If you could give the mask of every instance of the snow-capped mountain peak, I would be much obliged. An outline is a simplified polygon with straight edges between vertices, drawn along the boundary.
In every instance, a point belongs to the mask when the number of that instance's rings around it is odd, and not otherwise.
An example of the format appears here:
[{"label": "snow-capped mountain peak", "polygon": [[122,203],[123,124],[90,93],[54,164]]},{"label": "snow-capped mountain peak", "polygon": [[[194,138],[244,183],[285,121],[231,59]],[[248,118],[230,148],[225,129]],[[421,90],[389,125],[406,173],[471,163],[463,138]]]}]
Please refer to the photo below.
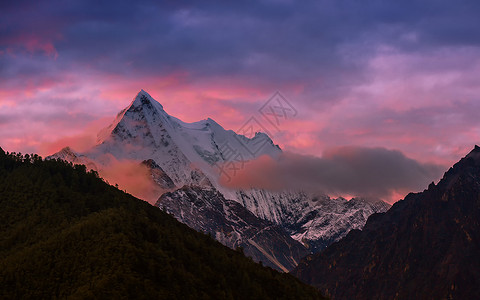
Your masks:
[{"label": "snow-capped mountain peak", "polygon": [[157,101],[152,98],[147,92],[142,89],[137,93],[137,94],[130,106],[138,107],[139,106],[145,106],[143,105],[150,106],[154,106],[158,109],[159,109],[163,110],[163,106]]},{"label": "snow-capped mountain peak", "polygon": [[137,94],[130,104],[126,108],[119,112],[113,122],[108,126],[100,131],[97,136],[97,144],[101,144],[113,134],[117,133],[122,130],[125,125],[120,123],[125,120],[123,119],[127,119],[133,115],[140,115],[144,120],[145,125],[149,125],[151,122],[153,117],[163,115],[164,118],[162,118],[164,122],[168,120],[168,116],[164,110],[162,105],[151,97],[149,94],[142,89]]},{"label": "snow-capped mountain peak", "polygon": [[[318,250],[346,234],[350,229],[363,227],[365,220],[371,213],[384,211],[389,207],[381,203],[373,205],[365,201],[356,200],[334,199],[323,196],[321,201],[301,191],[270,192],[263,190],[232,190],[221,185],[222,168],[232,163],[240,161],[245,163],[264,155],[276,158],[283,152],[267,134],[260,132],[241,135],[226,129],[210,118],[191,123],[187,123],[167,113],[162,105],[154,99],[142,89],[127,107],[118,113],[113,122],[98,134],[97,145],[85,152],[80,153],[67,148],[51,156],[84,165],[101,173],[113,164],[132,163],[142,164],[148,171],[149,180],[158,184],[159,193],[173,190],[186,186],[212,189],[218,191],[223,197],[217,198],[227,206],[226,201],[235,201],[258,218],[280,226],[288,232],[290,236],[298,241],[309,245],[311,250]],[[198,222],[202,218],[186,221],[182,214],[195,208],[190,204],[191,198],[177,199],[183,193],[178,193],[177,198],[164,204],[160,201],[157,205],[179,213],[176,217],[188,224]],[[207,218],[212,211],[208,209],[203,211],[192,211],[192,217],[202,213]],[[196,207],[203,207],[207,200],[202,198],[197,200]],[[200,223],[194,228],[203,228]]]},{"label": "snow-capped mountain peak", "polygon": [[[108,153],[118,160],[132,160],[143,161],[149,159],[153,159],[173,181],[177,187],[193,183],[198,185],[198,173],[209,178],[201,182],[210,182],[218,188],[222,189],[219,183],[220,174],[218,170],[220,165],[240,157],[243,162],[265,155],[276,157],[281,153],[281,149],[264,133],[258,133],[252,138],[248,138],[233,131],[225,129],[211,118],[191,123],[187,123],[168,114],[160,103],[155,100],[146,91],[141,90],[127,107],[119,112],[111,124],[98,133],[96,146],[84,154],[101,165],[109,163],[111,157],[104,157]],[[249,148],[251,144],[263,146],[254,153]]]}]

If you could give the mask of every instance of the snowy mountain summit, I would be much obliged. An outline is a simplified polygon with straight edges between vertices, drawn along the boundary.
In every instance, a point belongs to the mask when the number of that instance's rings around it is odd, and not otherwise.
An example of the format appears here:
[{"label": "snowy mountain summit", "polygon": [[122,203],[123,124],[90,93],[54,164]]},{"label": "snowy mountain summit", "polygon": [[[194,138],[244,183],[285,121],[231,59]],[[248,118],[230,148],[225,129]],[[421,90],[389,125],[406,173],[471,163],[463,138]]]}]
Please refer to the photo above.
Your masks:
[{"label": "snowy mountain summit", "polygon": [[[296,243],[300,243],[312,250],[318,250],[345,235],[351,228],[361,228],[370,214],[387,210],[390,206],[383,202],[372,203],[367,201],[358,201],[349,205],[349,201],[329,198],[323,195],[323,201],[315,201],[315,196],[298,191],[272,192],[261,190],[232,190],[220,185],[220,176],[232,176],[227,170],[235,170],[235,164],[242,164],[265,154],[275,159],[283,152],[265,133],[257,133],[251,138],[240,135],[231,130],[227,130],[210,118],[192,123],[186,123],[168,114],[160,103],[155,100],[146,92],[141,90],[129,105],[118,114],[112,123],[97,134],[97,145],[81,154],[67,147],[49,157],[62,159],[76,163],[84,164],[90,169],[98,170],[101,175],[113,165],[126,162],[134,162],[147,169],[151,183],[155,186],[154,200],[159,199],[156,205],[173,213],[176,218],[198,230],[208,231],[229,246],[251,244],[256,253],[251,256],[280,270],[287,270],[293,268],[303,252],[296,249],[295,255],[288,253],[289,259],[277,259],[276,257],[285,257],[285,253],[276,253],[269,245],[278,244],[279,239],[286,240],[287,244],[276,248],[289,249]],[[245,233],[245,220],[239,216],[247,216],[251,223],[254,216],[259,219],[257,230],[263,220],[278,228],[271,231],[276,235],[265,235],[262,241],[249,239]],[[211,190],[214,195],[216,190],[224,197],[216,197],[217,204],[213,206],[205,196],[197,198],[201,203],[192,203],[192,197],[183,199],[187,195],[198,195],[198,187]],[[209,220],[209,225],[202,224],[202,219],[207,219],[213,212],[209,207],[215,207],[215,215],[219,216],[219,210],[224,209],[224,218],[217,217],[218,222],[223,223],[217,226]],[[232,203],[224,201],[235,201],[245,210],[245,214],[236,206],[235,221],[231,220]],[[237,245],[231,241],[230,235],[239,236]],[[192,207],[202,208],[192,214]],[[160,198],[161,194],[170,192],[169,196]],[[255,236],[254,232],[249,229],[249,236]],[[225,228],[230,228],[231,233],[225,232]],[[214,228],[223,231],[217,234]],[[183,191],[174,194],[177,189]],[[201,195],[210,195],[207,191]]]},{"label": "snowy mountain summit", "polygon": [[[97,145],[92,153],[95,158],[109,152],[118,159],[136,159],[140,160],[153,159],[170,177],[178,187],[188,184],[200,184],[198,175],[203,173],[215,184],[220,174],[218,170],[221,165],[235,158],[232,154],[243,159],[252,159],[262,155],[277,156],[282,152],[266,134],[258,134],[251,139],[238,135],[233,130],[226,130],[213,120],[208,119],[192,123],[186,123],[166,113],[161,104],[156,101],[145,91],[141,90],[130,105],[119,113],[113,123],[101,131],[98,135]],[[254,158],[248,150],[248,144],[255,144],[261,142],[263,146]]]}]

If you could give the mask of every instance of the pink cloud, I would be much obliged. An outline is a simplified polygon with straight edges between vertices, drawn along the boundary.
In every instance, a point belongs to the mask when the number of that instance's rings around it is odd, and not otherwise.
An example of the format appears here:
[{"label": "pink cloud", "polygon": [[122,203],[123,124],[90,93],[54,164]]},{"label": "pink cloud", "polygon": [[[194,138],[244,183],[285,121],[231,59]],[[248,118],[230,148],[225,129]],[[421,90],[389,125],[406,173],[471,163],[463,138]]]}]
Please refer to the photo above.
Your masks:
[{"label": "pink cloud", "polygon": [[41,143],[39,146],[40,153],[46,155],[55,153],[59,151],[63,148],[68,146],[77,151],[81,152],[85,151],[89,149],[95,145],[96,139],[94,135],[85,133],[87,134],[81,134],[70,136],[60,137],[54,141]]},{"label": "pink cloud", "polygon": [[[351,87],[348,93],[340,96],[333,102],[320,108],[315,105],[323,99],[309,98],[304,85],[296,83],[280,87],[281,92],[285,94],[299,112],[298,116],[282,123],[279,131],[271,130],[273,140],[284,149],[305,154],[319,155],[328,147],[351,145],[384,147],[401,151],[418,160],[446,164],[453,163],[478,142],[480,136],[474,125],[474,95],[480,94],[477,84],[480,72],[480,63],[475,60],[462,72],[444,65],[448,72],[442,72],[434,67],[446,59],[454,60],[451,55],[440,52],[427,59],[414,55],[399,54],[393,51],[382,50],[371,60],[368,71],[372,78],[368,83]],[[43,125],[37,127],[29,145],[42,145],[38,149],[42,152],[55,149],[68,142],[74,144],[83,149],[82,145],[93,138],[81,135],[91,120],[79,122],[81,113],[88,113],[93,118],[104,118],[104,126],[108,125],[118,111],[127,106],[140,88],[147,90],[153,97],[163,104],[166,112],[190,123],[210,116],[227,129],[238,130],[250,116],[260,117],[257,110],[276,90],[269,84],[256,84],[242,78],[193,78],[190,72],[183,70],[173,71],[167,75],[157,76],[148,75],[127,77],[121,74],[108,75],[80,67],[74,71],[59,71],[52,77],[32,79],[20,78],[27,85],[1,89],[0,94],[0,104],[6,113],[14,112],[19,103],[38,103],[34,113],[62,112],[64,117],[42,121]],[[2,133],[0,139],[5,145],[6,133]],[[66,103],[73,103],[68,109],[60,108]],[[465,61],[472,53],[466,53]],[[21,147],[21,143],[15,143],[16,147]],[[25,111],[25,118],[30,118]]]},{"label": "pink cloud", "polygon": [[58,57],[58,53],[52,41],[46,38],[35,35],[29,34],[20,34],[18,35],[9,37],[9,38],[0,39],[0,46],[5,46],[7,50],[5,51],[11,55],[15,55],[18,51],[26,51],[29,53],[42,52],[47,56],[51,57],[55,59]]},{"label": "pink cloud", "polygon": [[156,185],[150,175],[149,169],[139,161],[129,160],[112,160],[109,165],[99,170],[99,175],[113,185],[118,185],[119,188],[126,191],[136,197],[145,200],[151,204],[155,204],[159,197],[164,191]]},{"label": "pink cloud", "polygon": [[109,117],[104,117],[97,120],[90,122],[77,134],[69,135],[58,136],[53,136],[54,139],[50,141],[44,141],[39,144],[39,152],[43,155],[49,155],[55,153],[59,151],[63,148],[67,146],[78,152],[83,152],[88,150],[95,146],[97,142],[97,136],[98,132],[109,124],[113,120]]}]

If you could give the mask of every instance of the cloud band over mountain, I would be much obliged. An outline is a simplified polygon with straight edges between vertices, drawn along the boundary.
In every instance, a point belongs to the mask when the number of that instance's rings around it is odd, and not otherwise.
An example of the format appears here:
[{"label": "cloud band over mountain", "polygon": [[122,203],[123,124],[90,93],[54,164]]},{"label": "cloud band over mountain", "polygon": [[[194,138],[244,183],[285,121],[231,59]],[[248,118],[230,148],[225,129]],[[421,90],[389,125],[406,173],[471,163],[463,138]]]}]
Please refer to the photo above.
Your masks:
[{"label": "cloud band over mountain", "polygon": [[223,184],[229,187],[242,188],[256,187],[273,190],[292,189],[302,189],[312,192],[322,192],[331,195],[340,196],[344,195],[378,197],[383,198],[388,201],[399,200],[390,198],[396,195],[404,196],[406,192],[423,190],[434,179],[439,179],[444,170],[443,166],[432,164],[424,164],[407,157],[399,151],[382,148],[370,148],[349,146],[330,149],[324,152],[322,157],[317,157],[286,152],[277,160],[264,156],[254,161],[249,162],[229,181],[223,180]]}]

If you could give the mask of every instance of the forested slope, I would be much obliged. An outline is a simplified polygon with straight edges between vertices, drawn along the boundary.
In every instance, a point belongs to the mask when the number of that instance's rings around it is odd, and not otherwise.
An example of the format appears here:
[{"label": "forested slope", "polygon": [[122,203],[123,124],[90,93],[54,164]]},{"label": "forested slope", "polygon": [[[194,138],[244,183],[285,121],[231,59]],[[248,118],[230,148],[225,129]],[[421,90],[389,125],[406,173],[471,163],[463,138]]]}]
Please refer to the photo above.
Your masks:
[{"label": "forested slope", "polygon": [[300,282],[289,274],[282,274],[269,268],[262,267],[244,256],[241,252],[228,249],[208,236],[197,232],[178,222],[168,214],[107,184],[93,172],[87,172],[84,166],[73,166],[62,161],[44,161],[40,157],[6,153],[0,149],[0,299],[80,298],[211,299],[315,299],[321,298],[317,290]]}]

